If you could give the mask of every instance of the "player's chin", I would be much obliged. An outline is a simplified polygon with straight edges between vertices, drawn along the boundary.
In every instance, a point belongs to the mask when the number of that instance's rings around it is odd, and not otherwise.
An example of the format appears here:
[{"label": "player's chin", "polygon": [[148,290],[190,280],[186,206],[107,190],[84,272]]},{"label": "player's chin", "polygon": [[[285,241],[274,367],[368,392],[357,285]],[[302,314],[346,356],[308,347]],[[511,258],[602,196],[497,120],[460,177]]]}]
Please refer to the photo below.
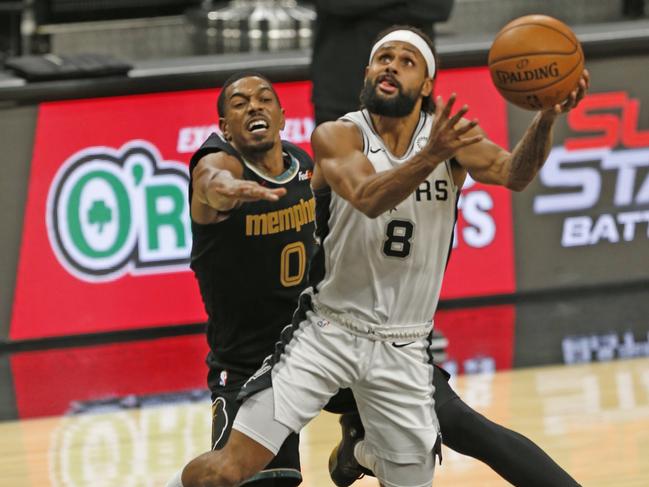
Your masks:
[{"label": "player's chin", "polygon": [[266,136],[262,138],[254,138],[250,139],[246,142],[246,146],[249,151],[256,152],[264,152],[269,150],[273,148],[275,144],[275,138],[273,137]]}]

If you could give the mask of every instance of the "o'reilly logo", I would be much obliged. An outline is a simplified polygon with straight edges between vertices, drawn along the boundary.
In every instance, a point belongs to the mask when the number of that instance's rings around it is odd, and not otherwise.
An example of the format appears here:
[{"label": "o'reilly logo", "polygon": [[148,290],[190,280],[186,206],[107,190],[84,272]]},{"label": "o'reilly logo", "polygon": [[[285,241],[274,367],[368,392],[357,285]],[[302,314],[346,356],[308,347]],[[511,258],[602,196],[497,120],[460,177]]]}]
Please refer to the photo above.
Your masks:
[{"label": "o'reilly logo", "polygon": [[87,148],[71,156],[58,171],[49,189],[47,204],[47,227],[50,243],[59,261],[68,272],[85,281],[105,281],[115,279],[127,273],[136,274],[167,272],[187,267],[191,248],[191,240],[187,192],[189,179],[187,166],[171,161],[163,161],[155,147],[144,141],[132,141],[118,150],[104,147]]}]

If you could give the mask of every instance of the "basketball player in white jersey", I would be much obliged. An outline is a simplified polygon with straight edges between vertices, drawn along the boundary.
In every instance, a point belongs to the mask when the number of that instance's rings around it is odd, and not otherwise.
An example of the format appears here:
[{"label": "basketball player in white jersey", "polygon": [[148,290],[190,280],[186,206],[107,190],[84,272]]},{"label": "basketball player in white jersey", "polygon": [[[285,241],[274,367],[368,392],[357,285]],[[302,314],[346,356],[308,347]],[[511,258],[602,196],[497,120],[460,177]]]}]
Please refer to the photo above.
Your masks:
[{"label": "basketball player in white jersey", "polygon": [[453,96],[446,105],[438,98],[434,115],[427,114],[436,68],[434,54],[426,38],[411,29],[399,29],[386,35],[373,47],[362,100],[366,109],[318,127],[312,139],[317,163],[312,183],[318,201],[316,213],[321,250],[311,265],[313,289],[303,292],[291,326],[284,330],[275,352],[241,390],[245,401],[238,412],[229,441],[222,450],[205,453],[190,462],[168,486],[237,486],[261,469],[272,459],[289,433],[300,431],[340,388],[349,387],[353,391],[365,430],[364,438],[355,438],[352,445],[341,445],[348,452],[333,459],[371,469],[384,487],[422,487],[431,485],[435,465],[434,454],[440,444],[433,404],[432,367],[428,341],[451,241],[455,214],[455,200],[468,171],[477,180],[521,190],[535,175],[548,153],[552,125],[557,115],[575,106],[587,88],[587,78],[564,105],[538,115],[512,154],[487,140],[475,121],[465,121],[466,106],[452,116]]}]

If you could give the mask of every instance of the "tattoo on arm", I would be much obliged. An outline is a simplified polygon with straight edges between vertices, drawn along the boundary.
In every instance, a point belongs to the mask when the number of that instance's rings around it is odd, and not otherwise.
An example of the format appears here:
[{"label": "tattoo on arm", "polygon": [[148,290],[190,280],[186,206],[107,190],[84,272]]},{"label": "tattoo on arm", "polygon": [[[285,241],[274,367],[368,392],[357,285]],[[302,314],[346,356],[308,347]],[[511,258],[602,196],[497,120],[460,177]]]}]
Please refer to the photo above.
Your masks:
[{"label": "tattoo on arm", "polygon": [[535,119],[513,151],[510,162],[510,168],[507,187],[517,190],[521,190],[526,187],[536,175],[543,165],[551,149],[552,137],[552,130],[554,119],[543,117],[542,114],[538,114]]}]

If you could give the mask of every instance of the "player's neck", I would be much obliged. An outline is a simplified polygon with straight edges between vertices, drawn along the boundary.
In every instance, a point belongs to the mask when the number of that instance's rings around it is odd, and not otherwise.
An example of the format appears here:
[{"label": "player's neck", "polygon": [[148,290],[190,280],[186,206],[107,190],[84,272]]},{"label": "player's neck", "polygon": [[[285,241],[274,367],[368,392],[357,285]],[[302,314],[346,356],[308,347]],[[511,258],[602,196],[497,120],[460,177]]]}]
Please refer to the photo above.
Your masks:
[{"label": "player's neck", "polygon": [[413,135],[420,119],[420,110],[416,109],[408,115],[404,117],[388,117],[374,114],[370,114],[374,128],[377,133],[381,138],[387,149],[393,154],[398,157],[403,157],[410,146]]},{"label": "player's neck", "polygon": [[254,165],[257,169],[270,176],[278,176],[286,171],[285,163],[284,163],[281,143],[279,143],[274,145],[271,149],[261,152],[254,152],[240,151],[245,160],[250,164]]}]

